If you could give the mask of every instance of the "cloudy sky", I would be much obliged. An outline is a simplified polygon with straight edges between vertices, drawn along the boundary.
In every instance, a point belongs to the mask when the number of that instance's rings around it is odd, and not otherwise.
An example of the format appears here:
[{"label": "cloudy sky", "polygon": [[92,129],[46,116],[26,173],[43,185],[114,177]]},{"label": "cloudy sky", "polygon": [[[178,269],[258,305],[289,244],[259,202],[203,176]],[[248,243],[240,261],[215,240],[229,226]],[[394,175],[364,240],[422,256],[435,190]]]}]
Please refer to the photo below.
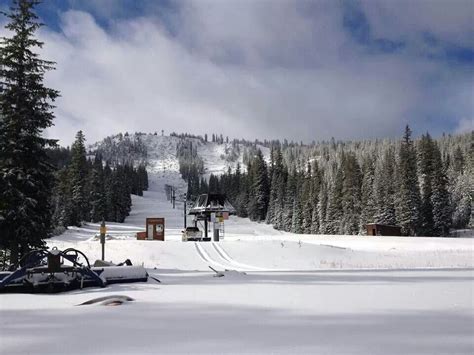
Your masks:
[{"label": "cloudy sky", "polygon": [[[62,96],[57,102],[55,126],[47,133],[69,145],[76,131],[83,129],[90,143],[113,133],[141,131],[190,132],[198,134],[217,132],[233,138],[285,138],[307,142],[329,138],[348,139],[400,136],[405,125],[410,124],[417,135],[429,130],[435,136],[445,132],[459,132],[473,129],[474,35],[474,2],[470,0],[381,0],[340,1],[226,0],[167,1],[149,0],[47,0],[37,8],[45,25],[39,36],[46,43],[42,55],[57,62],[57,70],[47,75],[48,85],[61,91]],[[5,7],[10,1],[0,0],[0,6]]]}]

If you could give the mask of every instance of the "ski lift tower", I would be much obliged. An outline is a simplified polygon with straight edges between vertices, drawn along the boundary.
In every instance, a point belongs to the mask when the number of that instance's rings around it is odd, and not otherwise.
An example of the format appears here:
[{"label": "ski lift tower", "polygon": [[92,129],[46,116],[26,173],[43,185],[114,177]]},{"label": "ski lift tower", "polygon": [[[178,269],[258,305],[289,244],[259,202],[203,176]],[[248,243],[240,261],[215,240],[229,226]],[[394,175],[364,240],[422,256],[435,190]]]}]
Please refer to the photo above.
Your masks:
[{"label": "ski lift tower", "polygon": [[219,241],[219,232],[222,225],[223,227],[224,220],[228,219],[230,215],[234,215],[236,212],[234,207],[229,202],[224,194],[209,193],[211,194],[201,194],[196,200],[193,207],[189,210],[189,215],[193,215],[196,221],[204,221],[204,240],[210,240],[208,236],[208,223],[211,222],[213,227],[213,241]]}]

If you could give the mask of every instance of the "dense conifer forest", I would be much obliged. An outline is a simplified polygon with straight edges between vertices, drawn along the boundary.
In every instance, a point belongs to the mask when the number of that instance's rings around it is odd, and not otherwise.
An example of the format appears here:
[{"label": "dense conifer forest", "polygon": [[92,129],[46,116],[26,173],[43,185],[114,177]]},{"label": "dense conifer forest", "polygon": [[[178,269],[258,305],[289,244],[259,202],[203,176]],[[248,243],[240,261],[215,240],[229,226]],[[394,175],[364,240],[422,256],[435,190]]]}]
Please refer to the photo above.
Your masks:
[{"label": "dense conifer forest", "polygon": [[[334,140],[308,145],[276,141],[247,143],[244,160],[244,167],[238,165],[234,172],[230,170],[221,176],[210,176],[209,182],[202,179],[198,169],[192,168],[193,161],[188,159],[183,176],[188,182],[191,199],[201,193],[212,192],[225,193],[240,216],[271,224],[277,229],[296,233],[313,234],[365,234],[365,224],[372,223],[401,226],[403,235],[448,236],[451,229],[460,229],[473,227],[472,209],[474,165],[474,132],[458,135],[445,135],[435,140],[427,133],[415,140],[408,125],[401,140],[371,140],[355,142],[338,142]],[[270,161],[266,161],[258,146],[271,147]]]},{"label": "dense conifer forest", "polygon": [[[71,148],[57,148],[49,150],[48,155],[57,169],[55,173],[56,181],[53,191],[52,203],[53,207],[53,225],[60,231],[71,225],[79,226],[83,221],[98,222],[103,221],[122,222],[129,213],[131,208],[131,194],[142,196],[144,190],[148,190],[148,175],[144,164],[133,165],[133,161],[128,158],[147,152],[142,145],[135,145],[128,139],[121,139],[113,143],[111,137],[105,139],[103,145],[87,155],[84,135],[80,130]],[[122,156],[121,161],[116,157]]]}]

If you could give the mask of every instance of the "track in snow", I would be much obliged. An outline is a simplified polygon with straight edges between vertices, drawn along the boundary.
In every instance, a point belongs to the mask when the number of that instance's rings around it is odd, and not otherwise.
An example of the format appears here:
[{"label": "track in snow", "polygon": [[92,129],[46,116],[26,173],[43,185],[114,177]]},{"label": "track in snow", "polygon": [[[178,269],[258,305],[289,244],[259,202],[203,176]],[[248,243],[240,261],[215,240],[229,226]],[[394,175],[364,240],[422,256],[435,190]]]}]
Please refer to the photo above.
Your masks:
[{"label": "track in snow", "polygon": [[[198,254],[202,260],[209,264],[222,268],[225,270],[248,271],[271,271],[271,270],[240,263],[231,258],[227,253],[221,246],[214,242],[210,243],[213,248],[205,246],[210,244],[195,242],[195,246]],[[212,257],[211,254],[215,254]]]},{"label": "track in snow", "polygon": [[266,269],[246,264],[238,262],[231,258],[227,252],[222,248],[222,246],[216,243],[212,243],[212,245],[216,251],[219,256],[234,267],[235,268],[243,268],[248,270],[246,271],[271,271],[268,269]]}]

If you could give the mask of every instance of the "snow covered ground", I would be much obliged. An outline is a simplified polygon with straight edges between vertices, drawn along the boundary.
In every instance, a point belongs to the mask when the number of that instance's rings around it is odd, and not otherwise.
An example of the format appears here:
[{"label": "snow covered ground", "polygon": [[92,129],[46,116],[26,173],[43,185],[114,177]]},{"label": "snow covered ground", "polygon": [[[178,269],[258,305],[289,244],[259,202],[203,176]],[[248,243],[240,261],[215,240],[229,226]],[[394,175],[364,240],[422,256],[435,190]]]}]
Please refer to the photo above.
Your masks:
[{"label": "snow covered ground", "polygon": [[[224,143],[222,144],[211,142],[205,143],[198,143],[198,155],[203,159],[205,167],[205,175],[208,179],[211,174],[220,175],[227,172],[228,168],[231,168],[234,172],[239,163],[241,167],[241,171],[245,171],[246,167],[243,161],[243,152],[246,148],[242,145],[240,145],[240,154],[237,160],[231,161],[227,160],[226,150],[230,149],[232,145],[231,143]],[[270,160],[270,149],[259,144],[258,147],[262,152],[264,158],[268,163]]]},{"label": "snow covered ground", "polygon": [[[142,197],[133,197],[133,211],[124,224],[109,223],[105,259],[120,262],[129,257],[134,264],[143,264],[151,275],[163,281],[157,282],[112,285],[104,289],[94,288],[53,295],[0,294],[0,354],[144,354],[189,353],[212,354],[233,353],[371,354],[474,354],[474,239],[413,238],[341,236],[305,236],[275,231],[271,226],[233,217],[226,223],[224,239],[218,243],[182,243],[180,235],[183,224],[183,210],[179,203],[174,210],[165,197],[164,184],[173,184],[184,191],[186,184],[179,177],[174,138],[148,136],[150,188]],[[80,228],[71,228],[64,234],[48,241],[48,245],[63,249],[71,246],[83,250],[93,261],[101,255],[97,224],[87,224]],[[166,242],[135,241],[135,233],[143,230],[146,216],[166,218]],[[136,300],[117,307],[97,305],[75,306],[85,301],[105,295],[128,295]],[[207,164],[217,169],[219,160],[209,151]],[[224,277],[216,277],[210,266],[224,273]]]}]

